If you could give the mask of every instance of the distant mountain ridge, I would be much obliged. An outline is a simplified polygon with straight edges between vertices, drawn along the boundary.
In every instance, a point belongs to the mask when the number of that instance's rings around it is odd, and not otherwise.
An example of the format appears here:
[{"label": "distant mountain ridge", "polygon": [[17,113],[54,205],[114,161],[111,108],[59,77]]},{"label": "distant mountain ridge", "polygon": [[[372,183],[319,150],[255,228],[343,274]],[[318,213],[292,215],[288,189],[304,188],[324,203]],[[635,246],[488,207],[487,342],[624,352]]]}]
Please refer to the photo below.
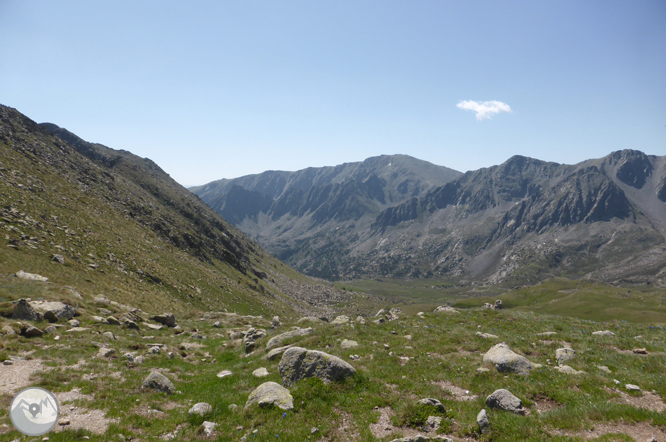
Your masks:
[{"label": "distant mountain ridge", "polygon": [[[666,275],[666,157],[651,156],[635,150],[625,150],[574,165],[564,165],[516,155],[500,165],[461,174],[451,170],[438,176],[445,169],[405,156],[383,156],[331,168],[312,168],[296,172],[267,172],[231,180],[223,180],[191,189],[213,208],[281,259],[307,274],[332,279],[437,276],[481,282],[532,283],[552,276],[583,277],[614,281],[661,282]],[[404,162],[392,172],[386,168],[396,160]],[[331,173],[352,168],[355,173]]]}]

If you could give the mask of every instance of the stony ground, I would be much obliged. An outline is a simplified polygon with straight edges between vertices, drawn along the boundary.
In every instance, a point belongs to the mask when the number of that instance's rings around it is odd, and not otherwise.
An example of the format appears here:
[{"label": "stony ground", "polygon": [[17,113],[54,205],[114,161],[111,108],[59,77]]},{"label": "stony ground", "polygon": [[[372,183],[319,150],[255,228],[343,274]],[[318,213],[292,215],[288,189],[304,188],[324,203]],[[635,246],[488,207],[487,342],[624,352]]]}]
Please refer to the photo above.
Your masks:
[{"label": "stony ground", "polygon": [[[7,411],[14,393],[27,386],[39,386],[55,392],[61,406],[60,422],[48,436],[51,441],[90,440],[188,440],[389,441],[409,437],[447,437],[456,441],[579,440],[666,441],[666,379],[666,330],[659,324],[602,323],[492,309],[447,310],[408,316],[396,310],[365,318],[341,317],[329,323],[311,317],[289,325],[270,318],[204,311],[175,319],[177,327],[169,327],[150,318],[162,312],[142,312],[99,297],[79,300],[77,324],[64,318],[54,323],[2,318],[0,342],[0,441],[43,440],[25,437],[12,428]],[[294,404],[288,408],[245,406],[251,393],[264,382],[284,383],[278,369],[282,353],[268,361],[266,348],[269,340],[286,332],[311,327],[310,333],[295,333],[278,346],[295,345],[338,357],[355,368],[356,375],[329,384],[315,378],[301,379],[288,388]],[[501,342],[531,367],[524,375],[511,372],[518,362],[484,362],[483,355]],[[485,399],[498,389],[506,389],[521,401],[521,413],[490,408]],[[173,386],[172,393],[141,387],[152,372],[162,373]],[[476,417],[485,408],[490,424],[482,434]],[[19,333],[30,325],[48,333],[29,338]],[[426,397],[440,401],[445,411],[417,403]],[[202,415],[189,413],[193,405],[210,403],[210,410]],[[571,347],[570,359],[557,363],[556,350]]]}]

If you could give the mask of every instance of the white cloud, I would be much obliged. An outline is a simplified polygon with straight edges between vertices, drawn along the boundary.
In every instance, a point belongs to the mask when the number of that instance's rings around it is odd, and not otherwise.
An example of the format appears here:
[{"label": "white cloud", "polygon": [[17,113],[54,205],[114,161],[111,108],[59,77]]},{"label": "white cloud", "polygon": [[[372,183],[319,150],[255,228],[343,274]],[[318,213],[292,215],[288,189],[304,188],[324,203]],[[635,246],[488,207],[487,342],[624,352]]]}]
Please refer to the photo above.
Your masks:
[{"label": "white cloud", "polygon": [[457,107],[464,110],[471,110],[475,112],[477,120],[481,121],[487,118],[490,119],[492,115],[502,112],[512,112],[510,106],[499,101],[491,101],[479,102],[469,100],[463,101],[457,104]]}]

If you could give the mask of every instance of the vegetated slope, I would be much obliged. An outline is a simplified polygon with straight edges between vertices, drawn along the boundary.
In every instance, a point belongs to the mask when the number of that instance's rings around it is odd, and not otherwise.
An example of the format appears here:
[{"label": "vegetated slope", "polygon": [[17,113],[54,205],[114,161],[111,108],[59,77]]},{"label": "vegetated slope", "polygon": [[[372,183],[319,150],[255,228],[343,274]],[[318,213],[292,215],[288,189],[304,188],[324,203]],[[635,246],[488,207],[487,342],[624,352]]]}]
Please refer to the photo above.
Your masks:
[{"label": "vegetated slope", "polygon": [[[419,191],[402,192],[402,200],[386,197],[383,203],[367,190],[344,193],[323,192],[318,186],[281,196],[267,192],[268,183],[282,182],[291,175],[285,172],[272,172],[192,189],[205,197],[216,185],[226,185],[228,190],[225,195],[207,201],[282,259],[308,274],[333,279],[354,279],[384,277],[440,277],[467,282],[522,284],[534,283],[551,277],[590,278],[618,282],[663,282],[666,272],[666,157],[650,156],[638,151],[626,150],[574,165],[564,165],[516,156],[501,165],[468,172],[439,186],[420,186]],[[420,170],[414,167],[411,180],[416,181]],[[387,156],[365,162],[391,161]],[[237,205],[249,208],[244,213]]]},{"label": "vegetated slope", "polygon": [[613,153],[604,158],[586,161],[576,165],[563,165],[517,156],[501,165],[468,173],[454,181],[431,191],[423,197],[385,211],[378,216],[372,227],[377,246],[353,263],[363,274],[418,275],[429,274],[458,276],[462,278],[489,282],[532,283],[554,276],[575,278],[588,277],[609,281],[648,282],[663,282],[666,272],[666,248],[664,242],[666,231],[666,207],[663,196],[666,157],[649,156],[639,151],[626,150]]},{"label": "vegetated slope", "polygon": [[271,171],[234,179],[225,179],[190,189],[225,218],[284,261],[313,276],[335,279],[345,276],[343,262],[365,233],[370,233],[370,226],[383,210],[424,195],[430,190],[460,176],[460,172],[403,155],[383,155],[355,163],[347,163],[333,167],[309,168],[295,172]]},{"label": "vegetated slope", "polygon": [[[333,314],[328,305],[349,301],[349,295],[300,275],[268,254],[225,221],[198,198],[174,181],[151,160],[83,141],[75,135],[52,124],[38,125],[12,108],[0,106],[0,227],[4,232],[3,245],[0,249],[0,265],[4,274],[23,270],[49,276],[54,283],[74,285],[80,293],[99,294],[151,311],[169,310],[184,311],[192,308],[289,315],[311,311],[323,314]],[[54,255],[63,256],[64,265],[53,260]]]}]

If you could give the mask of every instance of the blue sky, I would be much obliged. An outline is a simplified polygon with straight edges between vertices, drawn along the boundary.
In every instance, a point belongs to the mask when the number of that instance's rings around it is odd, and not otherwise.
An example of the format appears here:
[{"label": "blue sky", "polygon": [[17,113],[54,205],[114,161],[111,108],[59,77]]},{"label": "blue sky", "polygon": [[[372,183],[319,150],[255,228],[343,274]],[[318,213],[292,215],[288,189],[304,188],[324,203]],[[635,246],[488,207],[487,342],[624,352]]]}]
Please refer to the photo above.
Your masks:
[{"label": "blue sky", "polygon": [[[628,148],[659,155],[666,154],[666,1],[626,1],[324,1],[62,1],[0,0],[0,103],[13,107],[38,122],[53,122],[86,139],[152,159],[180,183],[191,185],[273,169],[289,170],[359,161],[374,155],[402,153],[462,171],[496,165],[517,154],[563,163],[574,163]],[[506,111],[476,115],[472,104],[495,101]]]}]

